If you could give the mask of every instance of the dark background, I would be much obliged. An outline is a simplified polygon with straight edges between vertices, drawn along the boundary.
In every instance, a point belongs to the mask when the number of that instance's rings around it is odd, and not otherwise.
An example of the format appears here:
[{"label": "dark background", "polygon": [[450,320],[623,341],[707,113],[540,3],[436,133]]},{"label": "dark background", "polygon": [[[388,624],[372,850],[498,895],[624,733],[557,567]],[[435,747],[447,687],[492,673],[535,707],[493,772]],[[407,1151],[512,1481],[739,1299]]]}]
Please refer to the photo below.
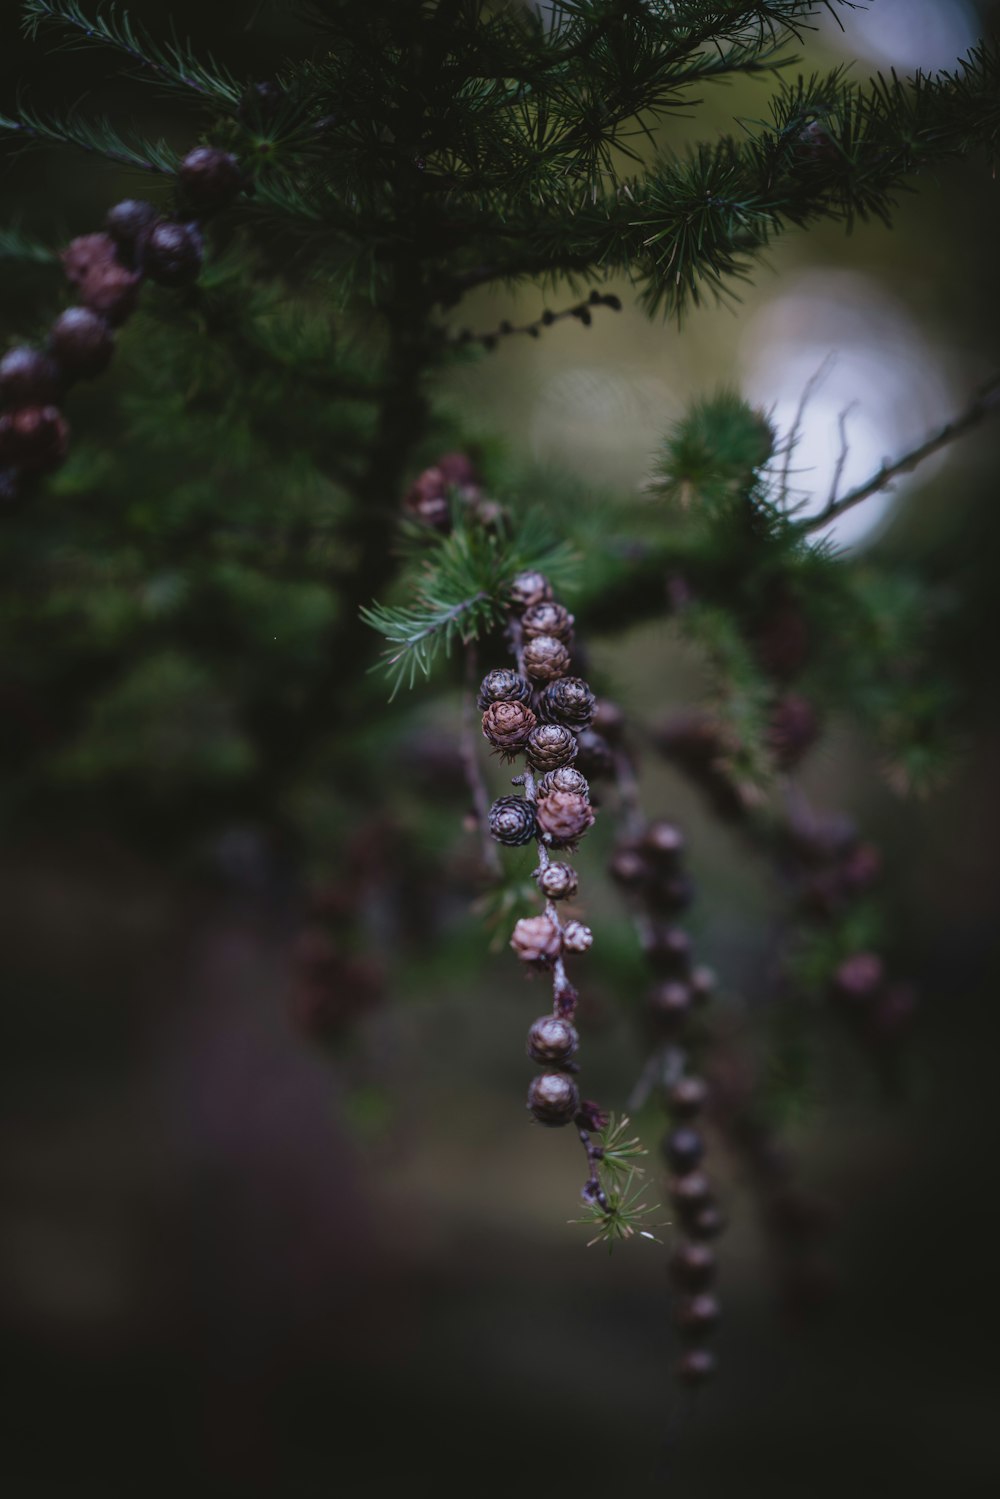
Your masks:
[{"label": "dark background", "polygon": [[[726,1316],[718,1384],[695,1398],[679,1397],[668,1376],[674,1352],[662,1251],[638,1245],[608,1258],[571,1229],[576,1156],[522,1129],[520,1032],[529,1007],[503,956],[450,976],[448,951],[425,954],[356,1050],[331,1061],[291,1027],[286,1006],[289,947],[300,915],[297,875],[253,836],[233,831],[210,879],[95,827],[95,819],[12,839],[0,868],[0,949],[3,953],[0,1310],[8,1374],[0,1475],[12,1495],[196,1493],[291,1496],[348,1492],[664,1491],[694,1499],[734,1490],[820,1499],[848,1492],[973,1495],[997,1484],[994,1298],[997,1003],[996,557],[1000,554],[995,432],[982,432],[909,496],[877,543],[959,586],[963,606],[951,631],[954,678],[965,709],[959,774],[931,802],[901,806],[885,793],[863,747],[846,732],[811,773],[817,791],[852,807],[886,851],[899,944],[923,999],[906,1075],[889,1098],[832,1031],[814,1103],[791,1129],[808,1177],[833,1205],[840,1294],[825,1320],[805,1332],[781,1321],[738,1175],[727,1186],[734,1230],[722,1243]],[[994,367],[1000,307],[996,270],[998,189],[977,163],[950,168],[902,204],[894,234],[865,229],[849,241],[829,230],[782,250],[760,296],[801,264],[859,266],[891,287],[926,333],[972,372]],[[43,234],[90,229],[124,184],[111,170],[57,150],[11,156],[0,156],[1,214]],[[0,17],[0,109],[24,83],[40,104],[88,93],[156,129],[161,106],[107,63],[21,43],[14,4]],[[725,971],[745,942],[756,872],[665,772],[650,771],[654,790],[691,828],[707,929]],[[163,19],[263,75],[280,20],[217,1],[132,7],[152,27]],[[517,441],[520,397],[535,354],[516,352],[469,376],[468,404]],[[0,266],[3,328],[26,333],[20,269]],[[628,1088],[627,1044],[609,1023],[607,1079]],[[623,672],[661,647],[645,637],[624,646]],[[725,368],[736,323],[718,333],[717,365]]]}]

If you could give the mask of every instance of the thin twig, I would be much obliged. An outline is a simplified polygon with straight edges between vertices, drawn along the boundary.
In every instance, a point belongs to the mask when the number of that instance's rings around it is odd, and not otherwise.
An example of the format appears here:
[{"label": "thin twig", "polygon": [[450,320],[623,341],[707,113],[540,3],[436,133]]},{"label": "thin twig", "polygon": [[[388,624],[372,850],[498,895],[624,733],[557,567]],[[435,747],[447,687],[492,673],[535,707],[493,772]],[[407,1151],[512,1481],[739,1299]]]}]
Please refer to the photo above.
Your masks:
[{"label": "thin twig", "polygon": [[798,523],[798,530],[805,535],[823,527],[859,503],[882,490],[896,478],[915,469],[927,458],[976,427],[1000,409],[1000,374],[996,374],[982,387],[966,410],[932,434],[916,447],[895,461],[886,461],[874,475],[839,499],[833,499],[816,515]]},{"label": "thin twig", "polygon": [[781,496],[783,500],[787,497],[791,460],[794,452],[801,438],[802,423],[808,404],[816,390],[826,376],[835,361],[836,355],[832,353],[826,356],[818,368],[809,379],[803,389],[792,425],[787,437],[781,479]]},{"label": "thin twig", "polygon": [[840,444],[829,496],[827,504],[836,504],[844,469],[849,455],[849,447],[846,429],[847,418],[857,406],[859,402],[853,401],[838,415],[838,428],[840,439]]},{"label": "thin twig", "polygon": [[447,340],[448,345],[456,347],[476,343],[488,350],[494,349],[501,338],[516,335],[523,335],[538,339],[543,329],[568,318],[575,318],[588,328],[592,321],[592,309],[603,306],[619,312],[622,306],[620,298],[613,293],[601,294],[595,290],[590,293],[589,297],[557,312],[547,309],[536,319],[525,324],[515,325],[505,319],[494,329],[484,332],[475,332],[468,328],[461,329],[459,333]]}]

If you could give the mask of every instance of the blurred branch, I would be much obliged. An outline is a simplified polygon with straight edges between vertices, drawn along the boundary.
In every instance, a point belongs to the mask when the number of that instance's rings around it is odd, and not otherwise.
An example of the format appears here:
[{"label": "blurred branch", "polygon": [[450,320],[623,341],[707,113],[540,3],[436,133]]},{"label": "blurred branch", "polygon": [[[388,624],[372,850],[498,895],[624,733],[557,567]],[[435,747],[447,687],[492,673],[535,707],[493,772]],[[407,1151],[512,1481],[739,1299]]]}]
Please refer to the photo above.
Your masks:
[{"label": "blurred branch", "polygon": [[819,513],[799,523],[799,529],[804,535],[820,529],[856,505],[887,487],[897,477],[915,470],[924,460],[975,428],[1000,409],[1000,374],[996,374],[983,386],[965,412],[947,423],[912,450],[892,462],[887,461],[866,481],[840,498],[832,497]]}]

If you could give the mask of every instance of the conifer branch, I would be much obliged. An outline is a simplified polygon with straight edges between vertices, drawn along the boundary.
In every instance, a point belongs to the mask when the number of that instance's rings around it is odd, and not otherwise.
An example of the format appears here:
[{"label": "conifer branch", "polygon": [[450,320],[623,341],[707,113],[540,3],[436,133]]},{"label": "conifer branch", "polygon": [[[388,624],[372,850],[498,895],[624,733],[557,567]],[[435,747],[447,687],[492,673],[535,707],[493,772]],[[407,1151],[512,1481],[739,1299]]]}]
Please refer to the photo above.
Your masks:
[{"label": "conifer branch", "polygon": [[23,0],[24,29],[33,40],[44,27],[61,28],[70,32],[81,44],[94,43],[120,52],[143,69],[153,72],[161,83],[181,91],[191,91],[215,103],[237,107],[244,91],[229,71],[211,56],[202,64],[176,36],[166,45],[158,44],[134,26],[128,10],[99,10],[91,17],[77,0]]},{"label": "conifer branch", "polygon": [[886,462],[867,480],[838,498],[836,481],[830,499],[820,512],[798,523],[798,529],[803,535],[821,529],[861,502],[884,489],[900,476],[912,472],[926,459],[977,427],[1000,410],[1000,373],[984,385],[963,413],[949,421],[900,458]]},{"label": "conifer branch", "polygon": [[50,144],[69,145],[127,167],[159,175],[174,176],[180,157],[163,141],[139,141],[132,143],[125,139],[111,122],[101,118],[91,121],[85,120],[73,113],[44,119],[27,107],[22,107],[19,120],[0,115],[0,131],[20,136],[26,144]]}]

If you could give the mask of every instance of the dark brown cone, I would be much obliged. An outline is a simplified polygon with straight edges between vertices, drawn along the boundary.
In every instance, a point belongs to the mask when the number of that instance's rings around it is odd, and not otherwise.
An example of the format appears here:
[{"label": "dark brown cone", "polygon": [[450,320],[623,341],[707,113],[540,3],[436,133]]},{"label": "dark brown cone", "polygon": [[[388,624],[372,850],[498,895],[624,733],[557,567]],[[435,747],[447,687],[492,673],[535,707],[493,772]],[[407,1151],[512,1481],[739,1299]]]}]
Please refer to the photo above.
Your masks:
[{"label": "dark brown cone", "polygon": [[589,787],[585,777],[574,767],[566,766],[545,773],[537,783],[536,794],[539,800],[556,791],[569,792],[589,798]]},{"label": "dark brown cone", "polygon": [[568,766],[577,756],[577,742],[572,730],[562,724],[539,724],[531,730],[526,742],[525,751],[530,764],[538,771],[546,772]]},{"label": "dark brown cone", "polygon": [[13,407],[47,405],[56,401],[61,393],[62,383],[60,369],[50,357],[41,351],[25,346],[10,349],[0,362],[0,405]]},{"label": "dark brown cone", "polygon": [[491,704],[484,712],[482,718],[483,734],[495,749],[508,759],[513,759],[524,747],[529,735],[536,725],[535,715],[525,704],[517,701],[504,701]]},{"label": "dark brown cone", "polygon": [[137,247],[140,269],[154,281],[161,285],[175,288],[191,285],[199,276],[203,261],[203,240],[197,224],[168,220],[155,224],[141,236]]},{"label": "dark brown cone", "polygon": [[522,618],[522,627],[526,638],[535,638],[541,636],[550,636],[563,641],[568,641],[572,634],[574,619],[562,605],[552,600],[544,600],[525,609]]},{"label": "dark brown cone", "polygon": [[221,149],[205,146],[193,149],[182,161],[178,171],[178,177],[186,197],[195,208],[204,213],[218,210],[232,202],[245,185],[245,176],[235,156]]},{"label": "dark brown cone", "polygon": [[106,370],[114,355],[115,339],[107,320],[86,307],[73,307],[66,310],[53,324],[49,336],[49,346],[58,365],[70,377],[76,379],[94,378]]},{"label": "dark brown cone", "polygon": [[11,467],[27,471],[41,472],[53,470],[64,462],[68,452],[69,427],[59,410],[53,405],[21,408],[0,417],[0,468]]},{"label": "dark brown cone", "polygon": [[523,657],[523,664],[526,675],[534,680],[548,682],[564,675],[570,664],[569,653],[562,641],[553,636],[541,635],[529,640],[524,648]]},{"label": "dark brown cone", "polygon": [[556,1072],[546,1072],[532,1080],[528,1092],[527,1106],[537,1122],[550,1127],[564,1126],[572,1122],[579,1108],[580,1100],[576,1085],[568,1075]]},{"label": "dark brown cone", "polygon": [[449,493],[449,483],[443,470],[436,465],[422,471],[404,496],[404,508],[420,522],[444,533],[451,529],[452,515]]}]

